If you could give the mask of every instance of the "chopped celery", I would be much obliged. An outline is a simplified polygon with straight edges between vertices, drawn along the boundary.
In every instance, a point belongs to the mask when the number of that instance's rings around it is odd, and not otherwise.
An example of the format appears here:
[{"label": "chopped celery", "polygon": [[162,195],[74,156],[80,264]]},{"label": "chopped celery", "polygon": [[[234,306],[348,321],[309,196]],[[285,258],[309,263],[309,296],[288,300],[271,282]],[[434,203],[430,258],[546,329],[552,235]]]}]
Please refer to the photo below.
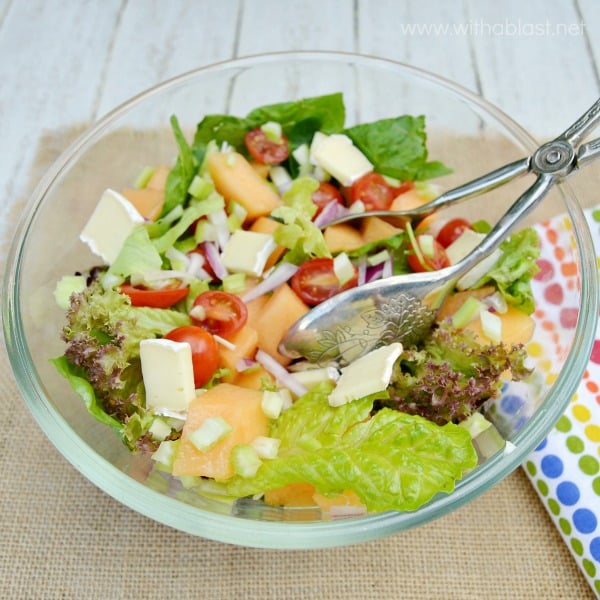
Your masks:
[{"label": "chopped celery", "polygon": [[232,427],[226,420],[219,416],[207,418],[201,426],[189,435],[190,442],[199,450],[205,452],[207,451],[232,432]]},{"label": "chopped celery", "polygon": [[262,461],[257,451],[252,445],[246,444],[241,444],[233,447],[231,454],[231,462],[236,474],[244,478],[249,478],[254,477],[262,463]]}]

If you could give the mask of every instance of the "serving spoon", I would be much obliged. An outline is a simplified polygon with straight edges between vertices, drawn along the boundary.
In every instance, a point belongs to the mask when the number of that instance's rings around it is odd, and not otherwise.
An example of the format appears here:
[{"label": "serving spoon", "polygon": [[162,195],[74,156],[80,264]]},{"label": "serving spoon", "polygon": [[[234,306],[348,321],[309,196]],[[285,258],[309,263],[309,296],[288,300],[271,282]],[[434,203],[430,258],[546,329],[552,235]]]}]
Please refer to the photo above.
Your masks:
[{"label": "serving spoon", "polygon": [[314,307],[288,330],[279,347],[281,353],[292,358],[303,357],[317,365],[336,360],[342,367],[375,348],[395,342],[407,345],[415,344],[429,332],[444,299],[462,277],[480,263],[485,267],[484,261],[496,262],[497,258],[494,253],[512,229],[537,206],[555,184],[583,166],[600,156],[600,138],[580,145],[581,141],[600,121],[600,98],[585,113],[557,138],[540,146],[532,155],[504,166],[470,182],[453,189],[419,208],[405,211],[372,211],[347,215],[329,223],[339,223],[369,216],[380,216],[391,222],[395,219],[420,218],[442,208],[487,192],[529,172],[538,175],[532,185],[519,196],[477,247],[455,264],[441,270],[388,277],[343,292]]}]

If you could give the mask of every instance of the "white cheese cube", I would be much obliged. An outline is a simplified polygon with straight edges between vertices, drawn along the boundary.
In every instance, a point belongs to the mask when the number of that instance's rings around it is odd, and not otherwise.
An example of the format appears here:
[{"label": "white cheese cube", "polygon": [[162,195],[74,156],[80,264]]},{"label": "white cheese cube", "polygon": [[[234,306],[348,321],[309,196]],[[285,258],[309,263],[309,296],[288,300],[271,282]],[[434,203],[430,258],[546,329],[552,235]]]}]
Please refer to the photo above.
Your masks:
[{"label": "white cheese cube", "polygon": [[329,396],[329,404],[335,407],[384,390],[388,387],[392,374],[394,364],[402,352],[402,345],[397,342],[376,349],[359,358],[348,366],[342,369],[340,377],[335,388]]},{"label": "white cheese cube", "polygon": [[477,247],[486,236],[484,234],[478,233],[470,229],[465,229],[461,235],[446,248],[446,254],[451,264],[455,264],[470,253],[474,249]]},{"label": "white cheese cube", "polygon": [[373,170],[373,166],[363,153],[353,144],[350,138],[342,134],[334,134],[332,135],[315,138],[311,147],[311,158],[316,164],[329,173],[343,185],[348,186],[361,177]]},{"label": "white cheese cube", "polygon": [[140,341],[140,354],[142,373],[146,394],[146,406],[159,412],[165,409],[177,411],[187,410],[189,404],[195,397],[195,388],[191,348],[189,344],[184,342],[177,342],[165,339],[149,339]]},{"label": "white cheese cube", "polygon": [[107,189],[103,193],[95,209],[80,235],[80,240],[87,244],[93,253],[102,258],[105,263],[109,265],[115,260],[128,236],[135,227],[144,223],[144,219],[130,202],[122,195],[111,189]]},{"label": "white cheese cube", "polygon": [[251,275],[258,276],[262,274],[267,260],[276,247],[276,245],[271,234],[242,230],[235,231],[228,240],[223,250],[222,257],[222,261],[227,270],[232,273],[239,272]]}]

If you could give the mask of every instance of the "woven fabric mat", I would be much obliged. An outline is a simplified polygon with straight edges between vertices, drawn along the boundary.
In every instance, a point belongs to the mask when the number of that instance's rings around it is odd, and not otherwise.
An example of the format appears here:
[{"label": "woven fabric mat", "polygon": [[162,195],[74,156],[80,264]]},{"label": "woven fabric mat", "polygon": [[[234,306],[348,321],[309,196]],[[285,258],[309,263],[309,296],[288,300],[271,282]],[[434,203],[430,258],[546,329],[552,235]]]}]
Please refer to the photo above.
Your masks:
[{"label": "woven fabric mat", "polygon": [[[58,453],[37,426],[19,395],[3,345],[0,350],[0,509],[1,531],[0,558],[0,598],[35,599],[108,598],[112,599],[197,598],[220,600],[233,598],[288,599],[431,599],[582,599],[595,598],[526,477],[520,469],[473,502],[451,514],[419,528],[373,542],[347,547],[308,551],[280,551],[243,548],[193,537],[152,521],[130,510],[89,483]],[[65,132],[43,137],[32,176],[34,180],[64,147]],[[13,215],[19,214],[23,202],[15,201]]]}]

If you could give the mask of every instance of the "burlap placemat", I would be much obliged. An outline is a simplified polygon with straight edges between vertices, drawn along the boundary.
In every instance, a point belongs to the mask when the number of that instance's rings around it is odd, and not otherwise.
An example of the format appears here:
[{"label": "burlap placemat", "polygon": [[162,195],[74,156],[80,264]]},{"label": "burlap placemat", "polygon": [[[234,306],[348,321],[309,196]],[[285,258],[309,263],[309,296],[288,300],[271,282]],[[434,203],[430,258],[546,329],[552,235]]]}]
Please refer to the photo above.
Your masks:
[{"label": "burlap placemat", "polygon": [[[0,548],[0,598],[79,598],[135,599],[172,598],[351,599],[454,599],[507,598],[582,599],[594,597],[525,475],[519,469],[494,488],[458,511],[420,528],[374,542],[348,547],[309,551],[277,551],[243,548],[192,537],[154,522],[134,512],[94,487],[62,458],[38,428],[21,399],[3,346],[0,352],[0,459],[2,479],[0,490],[1,543]],[[47,134],[41,142],[32,178],[36,178],[63,147],[72,132]],[[17,217],[23,202],[16,201],[13,213]]]}]

